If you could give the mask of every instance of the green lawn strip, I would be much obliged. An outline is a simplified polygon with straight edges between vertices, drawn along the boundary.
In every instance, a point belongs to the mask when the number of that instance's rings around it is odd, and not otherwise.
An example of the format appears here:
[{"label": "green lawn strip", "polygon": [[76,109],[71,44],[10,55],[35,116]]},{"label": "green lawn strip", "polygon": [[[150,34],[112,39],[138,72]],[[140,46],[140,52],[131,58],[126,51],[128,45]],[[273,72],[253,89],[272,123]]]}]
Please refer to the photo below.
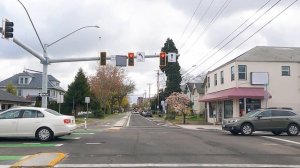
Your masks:
[{"label": "green lawn strip", "polygon": [[0,161],[11,160],[19,160],[25,156],[1,156],[0,154]]},{"label": "green lawn strip", "polygon": [[0,144],[0,148],[12,148],[16,147],[14,148],[20,147],[24,147],[26,148],[29,147],[27,148],[32,147],[54,147],[58,144]]}]

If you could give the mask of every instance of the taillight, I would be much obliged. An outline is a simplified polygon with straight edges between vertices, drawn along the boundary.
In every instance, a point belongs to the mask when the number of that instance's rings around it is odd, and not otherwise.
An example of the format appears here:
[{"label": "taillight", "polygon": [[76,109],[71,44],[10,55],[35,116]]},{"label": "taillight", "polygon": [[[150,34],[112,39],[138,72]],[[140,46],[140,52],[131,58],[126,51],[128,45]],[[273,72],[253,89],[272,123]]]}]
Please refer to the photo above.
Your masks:
[{"label": "taillight", "polygon": [[70,124],[71,122],[71,120],[69,119],[64,119],[64,124]]}]

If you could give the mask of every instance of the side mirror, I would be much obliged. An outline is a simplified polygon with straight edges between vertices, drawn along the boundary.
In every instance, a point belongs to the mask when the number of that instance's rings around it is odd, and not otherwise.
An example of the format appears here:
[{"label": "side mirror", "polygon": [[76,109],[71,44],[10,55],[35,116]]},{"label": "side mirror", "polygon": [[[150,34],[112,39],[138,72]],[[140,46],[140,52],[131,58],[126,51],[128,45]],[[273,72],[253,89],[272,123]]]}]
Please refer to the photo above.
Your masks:
[{"label": "side mirror", "polygon": [[263,116],[260,114],[256,116],[258,118],[256,119],[261,119]]}]

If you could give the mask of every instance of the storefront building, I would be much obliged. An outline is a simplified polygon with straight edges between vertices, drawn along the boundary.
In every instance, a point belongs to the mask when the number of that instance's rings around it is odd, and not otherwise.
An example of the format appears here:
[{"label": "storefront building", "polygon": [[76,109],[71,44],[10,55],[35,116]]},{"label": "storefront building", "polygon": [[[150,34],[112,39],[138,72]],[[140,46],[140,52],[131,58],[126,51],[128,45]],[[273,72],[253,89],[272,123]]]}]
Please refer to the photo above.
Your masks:
[{"label": "storefront building", "polygon": [[298,111],[300,111],[300,48],[267,47],[256,47],[252,49],[227,63],[207,73],[205,84],[205,95],[198,100],[205,103],[208,122],[215,123],[222,123],[223,119],[242,116],[252,110],[269,107],[288,107]]}]

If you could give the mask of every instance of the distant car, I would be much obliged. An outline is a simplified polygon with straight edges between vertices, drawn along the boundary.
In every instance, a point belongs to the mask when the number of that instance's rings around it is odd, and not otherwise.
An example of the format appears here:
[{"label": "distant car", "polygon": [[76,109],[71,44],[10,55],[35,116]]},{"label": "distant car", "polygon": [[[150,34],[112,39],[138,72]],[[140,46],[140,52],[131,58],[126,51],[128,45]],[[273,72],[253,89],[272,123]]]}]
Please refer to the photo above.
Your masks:
[{"label": "distant car", "polygon": [[295,136],[298,135],[300,128],[300,114],[292,110],[285,108],[271,108],[267,109],[261,109],[253,111],[248,113],[243,117],[227,119],[223,121],[222,129],[231,132],[232,134],[236,134],[240,133],[243,135],[251,135],[255,131],[271,131],[274,135],[279,135],[284,132],[291,136]]},{"label": "distant car", "polygon": [[132,111],[132,114],[139,114],[139,112],[137,111]]},{"label": "distant car", "polygon": [[143,116],[146,117],[153,117],[152,114],[152,112],[148,111],[147,111],[143,113]]},{"label": "distant car", "polygon": [[0,137],[22,137],[35,138],[41,141],[48,141],[56,137],[67,135],[71,134],[76,128],[75,118],[72,116],[63,115],[53,110],[45,108],[29,107],[19,107],[15,108],[12,108],[8,110],[4,111],[0,113]]}]

